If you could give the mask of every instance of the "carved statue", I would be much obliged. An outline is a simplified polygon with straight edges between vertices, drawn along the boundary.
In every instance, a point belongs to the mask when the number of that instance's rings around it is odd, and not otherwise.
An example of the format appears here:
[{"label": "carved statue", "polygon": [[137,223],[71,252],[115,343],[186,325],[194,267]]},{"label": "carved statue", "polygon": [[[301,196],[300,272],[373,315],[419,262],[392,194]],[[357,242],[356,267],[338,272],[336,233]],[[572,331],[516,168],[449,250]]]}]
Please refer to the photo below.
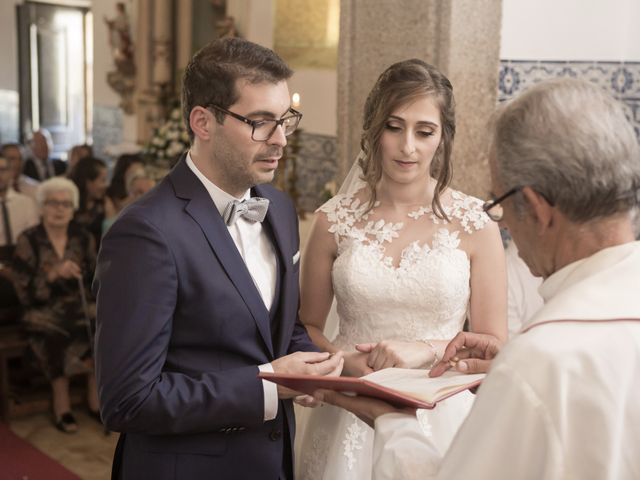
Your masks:
[{"label": "carved statue", "polygon": [[119,94],[121,98],[120,107],[128,114],[133,114],[133,94],[135,86],[135,71],[134,54],[129,17],[127,14],[125,4],[119,1],[116,5],[116,15],[113,19],[103,18],[108,28],[109,38],[109,42],[116,69],[115,71],[108,72],[107,77],[107,81],[111,88]]}]

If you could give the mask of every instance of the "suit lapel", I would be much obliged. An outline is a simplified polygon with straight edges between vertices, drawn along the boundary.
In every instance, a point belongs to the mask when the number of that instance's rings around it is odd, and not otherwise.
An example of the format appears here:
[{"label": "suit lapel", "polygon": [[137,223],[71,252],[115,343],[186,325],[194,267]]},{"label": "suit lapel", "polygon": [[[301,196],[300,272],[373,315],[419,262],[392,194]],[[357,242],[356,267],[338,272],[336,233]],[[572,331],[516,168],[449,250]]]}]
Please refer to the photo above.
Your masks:
[{"label": "suit lapel", "polygon": [[273,349],[270,331],[270,322],[269,313],[238,250],[229,233],[227,227],[214,204],[206,189],[187,165],[184,156],[169,175],[177,196],[189,201],[184,210],[198,223],[215,255],[250,311],[266,346],[273,358]]}]

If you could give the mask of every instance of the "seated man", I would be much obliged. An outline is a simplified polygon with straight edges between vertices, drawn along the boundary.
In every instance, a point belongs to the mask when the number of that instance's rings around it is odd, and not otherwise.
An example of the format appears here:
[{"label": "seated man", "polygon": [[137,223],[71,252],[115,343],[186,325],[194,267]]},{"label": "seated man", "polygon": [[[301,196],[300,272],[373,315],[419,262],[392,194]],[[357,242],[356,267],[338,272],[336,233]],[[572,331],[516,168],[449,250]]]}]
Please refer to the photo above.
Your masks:
[{"label": "seated man", "polygon": [[[420,429],[416,418],[375,400],[320,391],[315,397],[348,409],[375,424],[376,435],[373,472],[375,478],[502,479],[640,479],[640,460],[636,452],[640,441],[640,311],[637,286],[640,273],[640,243],[636,241],[634,219],[640,203],[640,148],[621,106],[598,87],[580,80],[564,79],[540,84],[501,108],[493,124],[490,162],[493,194],[498,198],[485,204],[485,212],[508,227],[521,255],[533,274],[544,278],[540,291],[545,304],[495,358],[470,413],[443,459]],[[484,370],[501,348],[494,339],[463,332],[451,342],[440,364],[430,374],[436,377],[453,364],[461,371]]]},{"label": "seated man", "polygon": [[29,197],[17,192],[12,188],[13,174],[9,160],[0,153],[0,323],[13,322],[19,318],[21,309],[13,284],[12,276],[9,268],[15,247],[17,237],[25,230],[39,223],[39,215],[35,202]]},{"label": "seated man", "polygon": [[41,129],[33,133],[32,137],[29,141],[29,147],[31,151],[31,155],[26,158],[23,168],[23,173],[27,176],[37,181],[42,181],[51,177],[65,174],[67,166],[66,162],[59,159],[51,159],[50,156],[54,146],[52,137],[48,130]]},{"label": "seated man", "polygon": [[0,149],[0,155],[7,159],[11,170],[13,178],[12,180],[14,190],[30,197],[36,202],[36,192],[39,182],[28,176],[23,174],[23,167],[24,163],[23,158],[23,147],[17,143],[5,143]]}]

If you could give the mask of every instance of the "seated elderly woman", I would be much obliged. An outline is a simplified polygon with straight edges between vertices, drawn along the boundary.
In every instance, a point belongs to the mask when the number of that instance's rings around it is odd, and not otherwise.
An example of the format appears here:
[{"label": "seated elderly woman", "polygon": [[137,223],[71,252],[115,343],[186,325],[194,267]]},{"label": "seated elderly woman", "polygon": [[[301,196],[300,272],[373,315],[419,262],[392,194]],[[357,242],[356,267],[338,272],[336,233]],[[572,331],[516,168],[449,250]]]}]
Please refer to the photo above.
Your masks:
[{"label": "seated elderly woman", "polygon": [[91,359],[89,322],[95,319],[95,304],[90,296],[89,286],[94,272],[96,255],[94,239],[91,234],[71,221],[79,203],[79,192],[74,183],[66,178],[55,177],[40,184],[37,193],[37,199],[42,212],[42,220],[40,224],[25,231],[18,237],[14,257],[14,267],[17,293],[25,309],[24,321],[28,332],[30,344],[41,367],[52,385],[54,425],[61,431],[71,433],[77,431],[77,422],[71,412],[69,389],[69,376],[79,374],[86,374],[88,391],[87,398],[89,413],[99,421],[99,406]]}]

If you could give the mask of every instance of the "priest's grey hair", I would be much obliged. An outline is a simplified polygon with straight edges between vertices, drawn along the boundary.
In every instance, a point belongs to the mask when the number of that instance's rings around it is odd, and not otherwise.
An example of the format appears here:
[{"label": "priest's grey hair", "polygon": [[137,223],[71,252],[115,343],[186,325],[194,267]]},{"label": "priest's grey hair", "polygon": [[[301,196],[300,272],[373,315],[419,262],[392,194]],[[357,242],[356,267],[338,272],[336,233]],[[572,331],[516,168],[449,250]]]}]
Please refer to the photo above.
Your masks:
[{"label": "priest's grey hair", "polygon": [[[624,212],[636,213],[640,198],[640,148],[632,126],[625,116],[623,106],[599,87],[586,81],[565,78],[540,83],[499,108],[492,120],[491,137],[491,155],[495,168],[494,175],[505,190],[520,186],[530,186],[558,208],[569,220],[580,223]],[[519,194],[514,197],[515,208],[521,212],[525,207],[524,197]]]}]

